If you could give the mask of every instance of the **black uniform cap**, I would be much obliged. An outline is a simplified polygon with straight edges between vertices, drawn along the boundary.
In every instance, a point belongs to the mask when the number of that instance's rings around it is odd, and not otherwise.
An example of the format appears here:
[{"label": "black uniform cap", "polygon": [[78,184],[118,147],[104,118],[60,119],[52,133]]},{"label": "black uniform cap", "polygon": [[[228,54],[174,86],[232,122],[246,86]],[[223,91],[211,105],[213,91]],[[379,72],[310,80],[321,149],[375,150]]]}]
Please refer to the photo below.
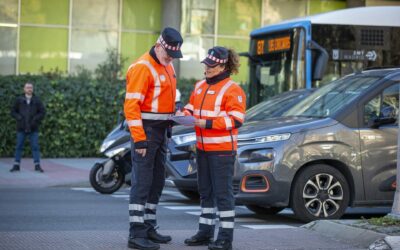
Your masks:
[{"label": "black uniform cap", "polygon": [[207,57],[200,63],[203,63],[210,67],[214,67],[220,64],[224,64],[227,63],[229,54],[228,50],[224,47],[216,46],[208,50],[208,54]]},{"label": "black uniform cap", "polygon": [[174,58],[182,58],[182,54],[180,48],[183,42],[183,40],[179,32],[173,28],[169,27],[166,27],[162,32],[157,42],[161,44],[162,46],[166,51],[168,55]]}]

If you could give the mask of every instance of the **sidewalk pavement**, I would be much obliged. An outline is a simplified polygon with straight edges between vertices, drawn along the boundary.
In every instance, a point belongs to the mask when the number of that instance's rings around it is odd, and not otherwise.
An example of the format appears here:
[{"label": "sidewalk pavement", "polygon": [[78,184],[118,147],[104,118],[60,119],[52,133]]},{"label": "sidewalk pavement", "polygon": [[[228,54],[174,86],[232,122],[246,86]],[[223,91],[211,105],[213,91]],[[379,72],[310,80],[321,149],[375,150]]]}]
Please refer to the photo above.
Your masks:
[{"label": "sidewalk pavement", "polygon": [[103,160],[99,158],[69,158],[41,159],[41,166],[45,173],[34,171],[33,159],[22,159],[20,166],[21,170],[17,172],[9,172],[14,162],[13,158],[0,158],[0,188],[27,188],[59,186],[69,186],[74,185],[89,186],[89,174],[91,167],[98,161]]},{"label": "sidewalk pavement", "polygon": [[[396,249],[400,250],[400,230],[392,234],[388,233],[381,233],[360,227],[361,220],[325,220],[323,221],[314,221],[299,228],[291,229],[261,230],[254,231],[241,229],[235,230],[235,240],[234,249],[349,249],[350,245],[357,249],[372,249],[377,250]],[[99,158],[82,158],[66,159],[62,158],[52,159],[42,159],[41,165],[45,172],[41,173],[34,171],[33,159],[22,159],[21,170],[13,173],[9,172],[13,164],[13,158],[0,158],[0,188],[41,188],[59,186],[79,186],[84,187],[89,186],[89,172],[94,163],[103,160]],[[0,232],[1,249],[83,249],[125,249],[127,245],[121,245],[121,241],[126,243],[125,232],[111,232],[107,231],[97,232]],[[163,232],[173,234],[176,243],[163,245],[161,249],[204,249],[204,247],[185,247],[182,240],[192,232],[176,230],[172,232]],[[111,235],[115,241],[109,241]]]}]

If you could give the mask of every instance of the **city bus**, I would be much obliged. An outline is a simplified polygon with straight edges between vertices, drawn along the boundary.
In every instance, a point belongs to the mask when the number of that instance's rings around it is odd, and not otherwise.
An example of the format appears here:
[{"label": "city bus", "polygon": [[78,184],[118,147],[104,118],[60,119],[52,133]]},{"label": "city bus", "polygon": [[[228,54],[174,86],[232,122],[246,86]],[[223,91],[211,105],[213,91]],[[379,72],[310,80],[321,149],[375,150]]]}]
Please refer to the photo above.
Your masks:
[{"label": "city bus", "polygon": [[373,67],[400,66],[400,7],[391,6],[365,7],[345,9],[286,21],[253,30],[250,35],[250,47],[248,52],[241,54],[249,58],[249,105],[252,106],[270,97],[285,91],[303,88],[315,88],[344,75],[364,69]]}]

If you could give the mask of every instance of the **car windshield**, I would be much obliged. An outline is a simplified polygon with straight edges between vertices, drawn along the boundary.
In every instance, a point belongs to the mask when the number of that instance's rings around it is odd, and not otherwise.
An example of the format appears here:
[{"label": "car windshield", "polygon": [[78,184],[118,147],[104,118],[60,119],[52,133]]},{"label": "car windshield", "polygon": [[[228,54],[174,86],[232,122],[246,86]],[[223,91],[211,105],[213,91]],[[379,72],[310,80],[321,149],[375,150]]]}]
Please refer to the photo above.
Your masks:
[{"label": "car windshield", "polygon": [[269,100],[262,102],[258,104],[246,111],[246,122],[251,121],[258,121],[273,117],[279,116],[287,110],[303,99],[311,94],[313,90],[307,89],[302,90],[292,91],[283,93],[269,99]]},{"label": "car windshield", "polygon": [[323,118],[333,115],[339,110],[352,101],[372,85],[379,77],[363,77],[355,75],[353,76],[342,78],[331,83],[319,89],[283,114],[283,116],[301,116]]}]

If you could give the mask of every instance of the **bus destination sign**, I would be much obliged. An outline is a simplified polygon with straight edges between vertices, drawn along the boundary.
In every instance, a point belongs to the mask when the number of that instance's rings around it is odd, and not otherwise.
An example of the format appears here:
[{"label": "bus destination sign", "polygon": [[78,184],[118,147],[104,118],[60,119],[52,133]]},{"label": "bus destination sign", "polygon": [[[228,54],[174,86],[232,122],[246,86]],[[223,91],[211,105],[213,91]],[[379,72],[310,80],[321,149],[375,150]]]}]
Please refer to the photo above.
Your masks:
[{"label": "bus destination sign", "polygon": [[256,40],[257,51],[256,52],[257,55],[261,55],[269,53],[284,51],[290,50],[291,46],[290,36],[288,35],[286,36],[273,38]]}]

